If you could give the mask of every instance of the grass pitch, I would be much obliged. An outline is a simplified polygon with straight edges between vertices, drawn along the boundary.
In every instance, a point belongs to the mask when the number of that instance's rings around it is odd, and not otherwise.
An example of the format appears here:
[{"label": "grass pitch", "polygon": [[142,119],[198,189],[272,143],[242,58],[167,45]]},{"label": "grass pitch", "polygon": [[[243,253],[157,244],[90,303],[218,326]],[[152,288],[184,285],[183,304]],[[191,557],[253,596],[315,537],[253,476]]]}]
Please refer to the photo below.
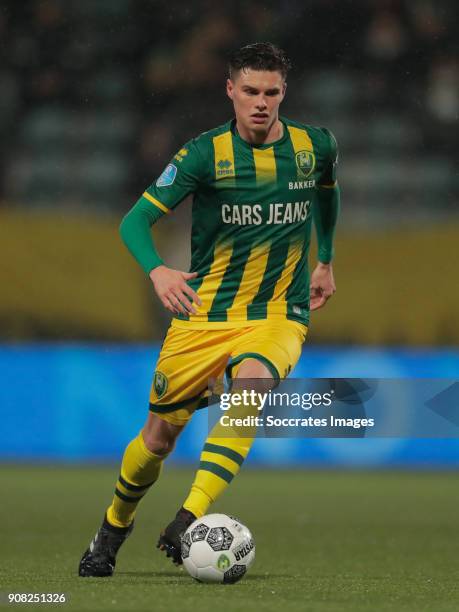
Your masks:
[{"label": "grass pitch", "polygon": [[[252,529],[256,543],[256,562],[247,576],[237,585],[205,585],[194,582],[183,569],[177,569],[154,547],[159,530],[173,517],[191,482],[192,471],[166,468],[160,480],[141,503],[134,532],[119,554],[116,575],[110,579],[80,579],[76,574],[79,559],[98,526],[113,490],[118,468],[58,468],[2,466],[0,470],[1,491],[0,588],[5,606],[12,609],[135,610],[164,612],[265,611],[287,612],[432,611],[459,611],[458,550],[459,487],[456,473],[325,472],[256,470],[244,469],[212,510],[236,515]],[[35,593],[67,593],[68,603],[51,605],[5,604],[5,592]]]}]

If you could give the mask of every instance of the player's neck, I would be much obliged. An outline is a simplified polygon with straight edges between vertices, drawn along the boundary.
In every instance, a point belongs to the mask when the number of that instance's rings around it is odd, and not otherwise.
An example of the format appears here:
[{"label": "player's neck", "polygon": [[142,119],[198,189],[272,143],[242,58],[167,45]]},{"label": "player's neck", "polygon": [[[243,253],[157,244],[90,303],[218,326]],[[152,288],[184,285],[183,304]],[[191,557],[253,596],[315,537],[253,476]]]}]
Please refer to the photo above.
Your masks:
[{"label": "player's neck", "polygon": [[282,122],[277,118],[266,132],[255,131],[247,129],[236,120],[236,128],[240,137],[250,144],[258,145],[269,144],[277,141],[282,138],[284,128]]}]

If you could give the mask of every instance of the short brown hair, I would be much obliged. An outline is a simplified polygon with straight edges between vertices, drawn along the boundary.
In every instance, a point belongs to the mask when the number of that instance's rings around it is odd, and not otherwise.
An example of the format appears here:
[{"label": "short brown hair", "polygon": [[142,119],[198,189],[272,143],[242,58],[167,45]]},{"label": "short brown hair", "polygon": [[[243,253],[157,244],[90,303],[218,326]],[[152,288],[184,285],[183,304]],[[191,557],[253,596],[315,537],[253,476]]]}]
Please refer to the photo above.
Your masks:
[{"label": "short brown hair", "polygon": [[256,43],[245,46],[233,52],[229,58],[229,75],[231,79],[234,73],[249,68],[261,71],[279,71],[285,79],[292,64],[284,51],[271,43],[267,42],[265,43]]}]

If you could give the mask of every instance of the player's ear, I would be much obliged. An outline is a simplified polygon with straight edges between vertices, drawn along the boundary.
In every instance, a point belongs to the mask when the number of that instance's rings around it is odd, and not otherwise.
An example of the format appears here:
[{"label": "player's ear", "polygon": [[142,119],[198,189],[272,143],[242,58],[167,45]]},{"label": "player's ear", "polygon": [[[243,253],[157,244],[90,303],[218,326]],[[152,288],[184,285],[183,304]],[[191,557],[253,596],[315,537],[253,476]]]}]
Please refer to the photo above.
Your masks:
[{"label": "player's ear", "polygon": [[282,98],[284,98],[286,93],[287,86],[287,82],[285,81],[284,80],[282,87]]},{"label": "player's ear", "polygon": [[232,101],[233,98],[233,93],[234,85],[232,81],[228,77],[226,84],[226,92],[228,96]]}]

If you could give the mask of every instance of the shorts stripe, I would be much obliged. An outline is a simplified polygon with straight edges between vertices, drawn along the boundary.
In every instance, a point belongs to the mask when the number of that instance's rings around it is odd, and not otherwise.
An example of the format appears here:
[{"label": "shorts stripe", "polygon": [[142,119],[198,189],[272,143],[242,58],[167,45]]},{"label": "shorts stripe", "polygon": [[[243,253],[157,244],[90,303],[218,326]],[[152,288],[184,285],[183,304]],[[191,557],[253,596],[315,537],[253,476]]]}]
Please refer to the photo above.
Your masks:
[{"label": "shorts stripe", "polygon": [[233,367],[237,365],[245,359],[251,358],[256,359],[262,362],[268,369],[275,380],[279,380],[281,378],[279,373],[275,365],[268,359],[262,355],[257,353],[248,352],[239,355],[230,361],[226,369],[226,372],[229,378],[232,378],[232,371]]},{"label": "shorts stripe", "polygon": [[244,461],[244,457],[235,451],[229,448],[222,446],[210,443],[205,443],[203,450],[204,451],[222,455],[232,460],[240,466],[241,466]]},{"label": "shorts stripe", "polygon": [[206,388],[199,393],[191,398],[186,399],[178,402],[166,404],[156,404],[150,402],[149,407],[150,412],[165,413],[174,411],[185,407],[195,401],[199,400],[203,394],[208,389]]},{"label": "shorts stripe", "polygon": [[199,465],[199,469],[210,472],[218,476],[227,482],[230,483],[234,476],[230,471],[226,469],[215,463],[206,461],[201,461]]}]

